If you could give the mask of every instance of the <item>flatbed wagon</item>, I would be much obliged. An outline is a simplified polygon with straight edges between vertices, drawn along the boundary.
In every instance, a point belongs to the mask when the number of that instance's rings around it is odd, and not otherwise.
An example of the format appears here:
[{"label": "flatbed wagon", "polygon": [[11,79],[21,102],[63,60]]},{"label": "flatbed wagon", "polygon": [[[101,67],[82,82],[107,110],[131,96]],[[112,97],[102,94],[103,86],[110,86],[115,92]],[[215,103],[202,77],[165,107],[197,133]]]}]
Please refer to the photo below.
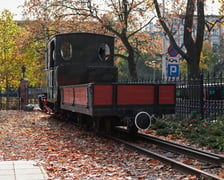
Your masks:
[{"label": "flatbed wagon", "polygon": [[[61,95],[61,109],[88,115],[92,117],[96,116],[97,117],[101,116],[114,117],[121,119],[129,119],[137,116],[138,113],[147,113],[150,117],[154,115],[158,116],[164,114],[171,114],[175,112],[175,84],[139,84],[133,83],[129,84],[115,83],[87,83],[87,84],[64,86],[60,87]],[[141,127],[142,121],[136,119],[136,123],[137,127],[142,128],[149,125],[144,125]]]}]

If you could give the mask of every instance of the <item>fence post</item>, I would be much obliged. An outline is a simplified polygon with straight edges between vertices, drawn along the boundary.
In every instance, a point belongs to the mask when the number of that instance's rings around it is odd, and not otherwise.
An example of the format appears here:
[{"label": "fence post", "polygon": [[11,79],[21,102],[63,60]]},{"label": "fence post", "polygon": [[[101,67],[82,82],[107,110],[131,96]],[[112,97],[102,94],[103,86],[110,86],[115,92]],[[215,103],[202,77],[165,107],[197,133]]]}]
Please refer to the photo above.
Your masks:
[{"label": "fence post", "polygon": [[20,84],[20,109],[25,105],[29,104],[28,103],[28,80],[24,78],[22,78]]},{"label": "fence post", "polygon": [[201,119],[204,119],[204,91],[203,82],[204,80],[203,71],[200,75],[200,109]]}]

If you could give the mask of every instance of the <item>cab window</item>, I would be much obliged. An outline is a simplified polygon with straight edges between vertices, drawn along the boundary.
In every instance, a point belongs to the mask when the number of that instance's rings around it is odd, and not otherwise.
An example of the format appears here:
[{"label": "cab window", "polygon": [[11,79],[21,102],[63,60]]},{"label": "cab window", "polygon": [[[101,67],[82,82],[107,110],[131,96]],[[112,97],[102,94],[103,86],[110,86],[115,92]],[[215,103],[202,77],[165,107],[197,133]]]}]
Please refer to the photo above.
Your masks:
[{"label": "cab window", "polygon": [[48,65],[48,69],[52,67],[54,67],[54,61],[56,60],[55,53],[55,41],[52,41],[48,46],[48,59],[47,57]]},{"label": "cab window", "polygon": [[64,42],[61,47],[61,56],[63,59],[64,60],[69,61],[67,60],[71,60],[72,56],[72,47],[71,43],[67,42]]},{"label": "cab window", "polygon": [[108,44],[103,43],[99,46],[98,51],[98,56],[101,61],[108,61],[110,56],[110,48]]}]

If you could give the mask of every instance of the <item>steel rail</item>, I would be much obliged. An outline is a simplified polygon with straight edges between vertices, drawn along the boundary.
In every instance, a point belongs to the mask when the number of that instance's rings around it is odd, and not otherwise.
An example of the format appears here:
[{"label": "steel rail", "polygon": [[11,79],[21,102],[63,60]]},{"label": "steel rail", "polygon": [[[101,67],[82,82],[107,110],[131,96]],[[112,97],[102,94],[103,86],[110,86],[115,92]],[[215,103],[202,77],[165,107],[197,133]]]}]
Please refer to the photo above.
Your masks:
[{"label": "steel rail", "polygon": [[[214,165],[218,166],[222,166],[222,163],[224,163],[224,156],[196,149],[196,148],[191,147],[184,145],[183,145],[169,141],[164,140],[160,138],[154,136],[137,133],[136,135],[135,133],[135,137],[142,138],[140,139],[146,140],[167,150],[178,153],[184,154],[202,161],[204,162],[208,162]],[[120,132],[127,133],[127,130],[119,128],[116,128],[115,130]]]},{"label": "steel rail", "polygon": [[220,166],[224,163],[224,156],[204,151],[191,147],[168,141],[164,140],[160,138],[149,135],[139,134],[140,133],[136,134],[137,137],[145,139],[161,147],[168,149],[171,151],[180,153],[185,154],[189,156],[205,162],[209,162],[215,165]]},{"label": "steel rail", "polygon": [[111,136],[107,135],[106,137],[111,139],[115,141],[123,144],[132,149],[136,150],[141,153],[145,154],[169,165],[173,168],[187,174],[195,175],[197,177],[201,179],[216,180],[222,180],[219,177],[208,173],[195,168],[180,162],[176,161],[172,159],[156,153],[154,152],[134,144],[128,142],[118,138]]}]

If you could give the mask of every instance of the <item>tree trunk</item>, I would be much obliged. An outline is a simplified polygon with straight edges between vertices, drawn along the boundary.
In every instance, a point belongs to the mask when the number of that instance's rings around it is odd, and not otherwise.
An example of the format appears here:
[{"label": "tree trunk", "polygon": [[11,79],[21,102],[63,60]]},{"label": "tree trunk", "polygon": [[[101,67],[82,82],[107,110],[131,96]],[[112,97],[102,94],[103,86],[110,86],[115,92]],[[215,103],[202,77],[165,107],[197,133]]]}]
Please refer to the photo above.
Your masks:
[{"label": "tree trunk", "polygon": [[[204,37],[205,20],[204,13],[204,1],[198,0],[187,0],[186,15],[185,14],[184,25],[184,45],[187,51],[183,51],[178,45],[173,35],[172,31],[169,27],[165,21],[164,17],[161,16],[160,8],[159,4],[157,0],[154,0],[156,11],[159,18],[160,23],[165,31],[169,38],[171,43],[174,47],[187,62],[188,66],[188,79],[190,80],[191,78],[195,79],[200,77],[200,67],[199,69],[200,55],[202,50]],[[197,10],[197,20],[196,29],[194,30],[193,26],[194,24],[195,10]],[[193,33],[195,33],[196,31],[196,35],[194,39]]]},{"label": "tree trunk", "polygon": [[200,69],[199,65],[200,57],[195,56],[197,55],[193,56],[192,55],[190,56],[194,58],[192,59],[187,59],[188,71],[188,77],[189,81],[191,79],[199,79],[200,75]]},{"label": "tree trunk", "polygon": [[138,78],[136,68],[136,64],[134,60],[134,54],[132,51],[130,54],[129,52],[128,61],[128,66],[130,75],[132,80],[137,80]]},{"label": "tree trunk", "polygon": [[195,107],[199,107],[198,101],[194,101],[194,100],[199,98],[201,95],[200,77],[200,68],[199,66],[200,56],[190,54],[195,58],[193,59],[188,59],[187,63],[188,65],[188,77],[189,95],[189,99],[193,100],[192,103],[191,101],[193,109],[191,110],[198,109],[195,111],[200,112],[198,111],[200,110]]}]

